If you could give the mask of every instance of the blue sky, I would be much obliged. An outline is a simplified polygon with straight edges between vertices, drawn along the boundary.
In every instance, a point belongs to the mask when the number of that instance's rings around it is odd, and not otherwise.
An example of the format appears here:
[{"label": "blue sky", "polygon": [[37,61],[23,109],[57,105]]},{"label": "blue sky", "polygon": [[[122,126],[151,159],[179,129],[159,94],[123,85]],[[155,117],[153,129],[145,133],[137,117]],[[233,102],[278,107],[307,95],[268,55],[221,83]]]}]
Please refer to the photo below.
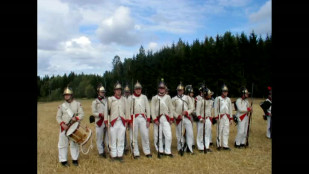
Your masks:
[{"label": "blue sky", "polygon": [[151,0],[147,1],[141,0],[116,0],[112,1],[102,0],[38,0],[38,46],[37,50],[38,68],[38,76],[51,75],[62,75],[73,71],[77,73],[94,74],[98,74],[102,75],[106,70],[111,70],[112,66],[112,60],[116,54],[122,58],[129,58],[137,54],[141,44],[147,50],[157,51],[164,46],[169,46],[174,42],[176,44],[180,37],[183,41],[191,43],[196,39],[203,40],[207,37],[221,35],[228,31],[234,34],[243,32],[248,35],[253,31],[264,38],[267,34],[271,34],[271,0],[203,0]]}]

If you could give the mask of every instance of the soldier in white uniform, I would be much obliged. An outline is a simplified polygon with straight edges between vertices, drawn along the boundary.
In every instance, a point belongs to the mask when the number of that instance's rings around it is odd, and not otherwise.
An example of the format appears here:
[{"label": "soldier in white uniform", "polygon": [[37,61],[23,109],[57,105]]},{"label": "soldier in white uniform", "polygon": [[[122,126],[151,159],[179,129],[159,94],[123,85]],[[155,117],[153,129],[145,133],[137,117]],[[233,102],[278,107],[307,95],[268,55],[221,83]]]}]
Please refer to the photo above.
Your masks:
[{"label": "soldier in white uniform", "polygon": [[[158,87],[158,93],[156,96],[152,97],[151,104],[151,111],[154,123],[154,142],[156,150],[162,155],[166,155],[170,157],[174,157],[173,156],[171,152],[172,134],[171,129],[171,125],[173,121],[173,108],[171,100],[171,97],[165,93],[166,91],[166,86],[162,78],[161,81]],[[163,150],[163,144],[162,137],[164,133],[165,141],[165,146]],[[159,137],[159,148],[157,145],[158,135]],[[158,133],[158,125],[159,127],[159,136]]]},{"label": "soldier in white uniform", "polygon": [[268,97],[265,101],[260,104],[260,105],[262,108],[264,112],[264,116],[267,121],[267,125],[266,136],[267,138],[271,139],[271,123],[272,115],[271,111],[272,103],[272,89],[269,85],[268,90],[269,92]]},{"label": "soldier in white uniform", "polygon": [[[125,101],[124,97],[121,96],[121,92],[122,88],[119,82],[117,82],[114,87],[114,96],[108,97],[108,108],[110,111],[110,142],[110,146],[111,152],[110,150],[111,159],[114,160],[118,160],[123,163],[124,142],[126,127],[127,127],[128,117],[128,108]],[[104,117],[104,120],[107,124],[107,117]]]},{"label": "soldier in white uniform", "polygon": [[[107,127],[104,123],[103,125],[104,120],[105,119],[103,118],[108,116],[107,107],[107,99],[105,96],[105,88],[100,83],[97,88],[97,91],[98,97],[93,101],[91,106],[92,110],[92,115],[94,116],[96,125],[96,142],[98,151],[100,156],[106,158],[106,153],[104,150],[104,143],[108,148],[108,134]],[[103,140],[103,137],[105,137],[105,140]]]},{"label": "soldier in white uniform", "polygon": [[[197,123],[198,122],[194,121],[194,118],[198,117],[196,115],[196,108],[195,110],[196,106],[195,108],[196,103],[195,105],[194,91],[192,85],[187,85],[185,88],[185,93],[189,98],[191,101],[193,105],[193,110],[191,114],[190,115],[192,122],[192,127],[194,127],[193,123],[196,122],[196,126],[197,128]],[[192,149],[196,148],[195,147],[194,134],[193,132],[193,136]]]},{"label": "soldier in white uniform", "polygon": [[[188,96],[183,94],[184,92],[184,86],[180,83],[177,87],[177,94],[176,96],[172,98],[172,102],[174,109],[174,119],[176,119],[176,129],[177,145],[177,149],[180,154],[183,155],[184,150],[187,150],[183,148],[187,146],[192,154],[193,152],[192,148],[193,138],[193,134],[192,121],[190,115],[193,111],[193,104],[191,100]],[[184,135],[184,130],[185,132],[186,135]]]},{"label": "soldier in white uniform", "polygon": [[[198,100],[197,102],[196,111],[199,121],[200,120],[198,124],[197,141],[197,147],[200,152],[203,152],[204,150],[204,144],[207,151],[207,152],[211,152],[213,151],[209,148],[210,142],[210,134],[212,129],[213,109],[213,100],[211,100],[211,95],[212,97],[213,93],[210,89],[206,88],[204,88],[204,96],[205,96],[202,100]],[[205,131],[205,134],[203,138],[203,135],[203,131]],[[205,127],[205,130],[202,129]]]},{"label": "soldier in white uniform", "polygon": [[[131,92],[129,87],[128,84],[127,84],[124,89],[124,98],[126,102],[126,105],[129,105],[129,102],[128,101],[131,96]],[[124,152],[126,155],[129,150],[130,148],[130,143],[128,143],[128,138],[126,133],[125,136],[125,147]],[[127,128],[129,131],[129,140],[130,138],[129,142],[133,141],[132,140],[132,130],[130,126],[130,123],[129,125],[128,123]]]},{"label": "soldier in white uniform", "polygon": [[235,145],[234,143],[235,148],[238,148],[245,147],[247,133],[248,123],[248,113],[251,112],[252,112],[252,108],[250,106],[248,99],[247,99],[249,94],[250,94],[246,88],[244,86],[241,90],[241,97],[236,100],[236,104],[237,110],[236,114],[237,122],[237,134],[235,140]]},{"label": "soldier in white uniform", "polygon": [[74,100],[73,96],[73,92],[71,88],[67,87],[64,91],[63,93],[65,101],[65,102],[60,105],[59,105],[56,118],[57,121],[60,126],[59,140],[58,144],[59,156],[59,161],[61,162],[62,166],[69,166],[68,162],[67,161],[67,157],[69,141],[70,141],[70,150],[72,159],[75,166],[78,166],[79,149],[79,145],[73,141],[68,138],[65,134],[70,125],[77,121],[81,121],[83,119],[84,113],[84,112],[80,103]]},{"label": "soldier in white uniform", "polygon": [[232,124],[233,120],[232,113],[232,106],[231,101],[229,97],[227,97],[228,93],[228,89],[226,85],[223,85],[221,89],[222,93],[222,95],[217,97],[216,98],[214,102],[214,110],[216,118],[220,122],[217,122],[217,126],[219,126],[219,131],[217,130],[217,148],[219,151],[223,145],[223,150],[231,150],[228,145],[229,131],[229,125]]},{"label": "soldier in white uniform", "polygon": [[[195,109],[196,107],[197,101],[202,100],[204,99],[203,95],[204,97],[203,91],[206,87],[205,84],[202,84],[199,88],[199,90],[200,94],[195,97]],[[211,146],[213,145],[212,140],[212,133],[210,130],[209,139],[210,143],[208,144]],[[197,117],[196,122],[197,125],[199,121],[199,120]],[[197,128],[197,133],[198,131],[198,126]]]},{"label": "soldier in white uniform", "polygon": [[[133,136],[134,150],[134,159],[135,159],[139,158],[140,154],[138,146],[138,133],[139,131],[141,135],[143,151],[147,158],[153,157],[152,156],[150,151],[149,140],[149,136],[150,114],[150,107],[149,102],[146,96],[141,93],[142,91],[142,87],[138,80],[134,87],[134,94],[129,97],[129,101],[130,125]],[[134,125],[134,129],[132,129],[133,127]]]}]

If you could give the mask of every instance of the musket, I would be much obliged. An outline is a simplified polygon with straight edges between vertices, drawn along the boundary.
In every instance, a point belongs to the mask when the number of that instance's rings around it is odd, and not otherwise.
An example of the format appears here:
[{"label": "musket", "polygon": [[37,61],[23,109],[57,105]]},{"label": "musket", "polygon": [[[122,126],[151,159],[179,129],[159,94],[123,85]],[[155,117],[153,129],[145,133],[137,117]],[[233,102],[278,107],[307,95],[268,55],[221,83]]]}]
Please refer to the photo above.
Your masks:
[{"label": "musket", "polygon": [[180,155],[183,156],[184,152],[184,142],[182,140],[184,135],[185,136],[184,134],[183,136],[183,120],[184,118],[182,112],[183,114],[184,108],[184,101],[182,101],[182,109],[181,118],[182,116],[181,125],[181,132],[180,143],[181,147],[180,151]]},{"label": "musket", "polygon": [[[244,146],[248,147],[249,145],[249,140],[248,142],[249,138],[250,126],[252,115],[252,111],[248,114],[249,118],[247,130],[246,143],[246,145]],[[251,102],[251,109],[253,105],[253,84],[252,82],[252,87]]]},{"label": "musket", "polygon": [[132,156],[134,159],[134,124],[135,116],[134,112],[135,106],[135,98],[131,97],[133,98],[133,116],[132,120],[133,118],[132,125],[132,135],[131,146],[131,150]]},{"label": "musket", "polygon": [[159,104],[158,117],[157,115],[158,120],[157,118],[159,124],[158,125],[158,132],[157,145],[158,150],[157,153],[158,158],[161,158],[159,150],[159,144],[160,146],[159,139],[159,127],[160,123],[159,119],[160,115],[160,100],[158,97]]},{"label": "musket", "polygon": [[219,110],[218,120],[217,127],[217,147],[220,148],[221,147],[220,142],[220,137],[219,139],[220,135],[220,131],[219,127],[220,123],[220,99],[218,96],[218,102],[219,102],[218,106]]},{"label": "musket", "polygon": [[206,101],[204,98],[204,116],[203,131],[203,141],[204,149],[204,153],[207,153],[207,151],[205,143],[205,127],[206,121],[205,117],[206,119],[205,112],[206,105]]},{"label": "musket", "polygon": [[110,118],[110,112],[108,102],[108,97],[107,100],[107,126],[108,140],[108,145],[107,145],[109,153],[111,150],[109,144],[110,146],[110,125],[109,124],[110,120],[109,122]]}]

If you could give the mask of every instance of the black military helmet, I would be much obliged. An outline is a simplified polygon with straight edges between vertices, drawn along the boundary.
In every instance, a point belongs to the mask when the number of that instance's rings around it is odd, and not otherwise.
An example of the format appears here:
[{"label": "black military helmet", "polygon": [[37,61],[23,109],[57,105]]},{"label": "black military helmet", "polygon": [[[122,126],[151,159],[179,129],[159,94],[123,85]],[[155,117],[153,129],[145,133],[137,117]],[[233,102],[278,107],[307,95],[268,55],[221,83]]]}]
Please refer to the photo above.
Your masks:
[{"label": "black military helmet", "polygon": [[228,89],[226,85],[224,83],[221,88],[221,92],[228,92]]},{"label": "black military helmet", "polygon": [[242,87],[241,86],[240,91],[241,96],[245,94],[250,94],[250,93],[247,89],[246,87]]},{"label": "black military helmet", "polygon": [[201,84],[199,88],[199,91],[202,92],[203,92],[204,88],[205,88],[205,84]]},{"label": "black military helmet", "polygon": [[194,92],[192,85],[187,85],[185,88],[185,94],[188,95],[191,93],[195,93]]}]

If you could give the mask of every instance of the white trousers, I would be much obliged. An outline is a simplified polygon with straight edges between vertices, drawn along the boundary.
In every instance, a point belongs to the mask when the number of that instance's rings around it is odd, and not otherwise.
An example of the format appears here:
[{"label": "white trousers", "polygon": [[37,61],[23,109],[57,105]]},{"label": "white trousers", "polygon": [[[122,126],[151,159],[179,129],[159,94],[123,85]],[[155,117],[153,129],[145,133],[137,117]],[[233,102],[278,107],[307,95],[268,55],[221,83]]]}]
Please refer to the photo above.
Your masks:
[{"label": "white trousers", "polygon": [[122,157],[123,155],[124,147],[124,143],[125,133],[126,129],[122,122],[122,120],[118,117],[117,121],[114,124],[114,126],[111,126],[110,129],[110,139],[111,143],[110,145],[111,153],[110,151],[111,157]]},{"label": "white trousers", "polygon": [[[210,143],[212,143],[212,131],[210,129],[209,138]],[[212,122],[211,123],[212,125]]]},{"label": "white trousers", "polygon": [[70,151],[72,159],[73,160],[77,160],[79,156],[79,145],[73,141],[68,138],[65,134],[66,131],[61,132],[61,129],[60,129],[58,145],[59,155],[59,160],[60,162],[64,162],[67,161],[67,157],[69,141],[70,143]]},{"label": "white trousers", "polygon": [[[169,122],[167,121],[166,116],[161,116],[159,122],[160,122],[159,127],[159,151],[160,153],[171,154],[171,150],[172,136],[171,127]],[[157,152],[158,150],[157,144],[158,136],[158,127],[155,123],[154,126],[154,143],[156,150]],[[163,149],[163,145],[162,136],[164,133],[164,139],[165,149]]]},{"label": "white trousers", "polygon": [[[225,115],[220,119],[220,123],[216,125],[219,126],[219,132],[217,130],[217,137],[219,133],[219,140],[220,142],[220,144],[216,138],[217,144],[221,145],[219,146],[222,147],[228,147],[229,130],[229,120],[227,116]],[[219,122],[219,119],[218,120]]]},{"label": "white trousers", "polygon": [[138,146],[138,134],[140,131],[142,144],[144,154],[146,155],[150,154],[149,137],[149,130],[146,125],[146,119],[141,115],[140,115],[134,119],[134,152],[134,156],[140,156],[140,154]]},{"label": "white trousers", "polygon": [[[197,137],[197,146],[198,150],[204,150],[203,135],[203,124],[202,122],[198,122],[197,124],[198,128]],[[211,132],[212,124],[209,118],[207,118],[204,124],[205,124],[205,143],[206,149],[209,149],[210,137]]]},{"label": "white trousers", "polygon": [[269,116],[267,116],[267,125],[266,136],[269,138],[271,138],[271,133],[270,129],[271,117]]},{"label": "white trousers", "polygon": [[[104,152],[103,139],[104,128],[106,127],[104,123],[103,123],[100,128],[96,123],[96,141],[97,147],[99,154],[103,153]],[[108,135],[108,131],[106,131],[105,136],[105,141],[104,139],[105,145],[107,148],[109,143]]]},{"label": "white trousers", "polygon": [[[178,151],[182,148],[181,144],[181,140],[183,143],[185,140],[185,139],[181,132],[181,127],[183,126],[182,130],[183,129],[187,130],[186,131],[186,140],[187,146],[192,153],[193,153],[192,147],[193,139],[193,130],[191,121],[186,117],[184,117],[182,121],[180,121],[176,128],[177,145],[177,149]],[[183,121],[183,125],[182,124]]]},{"label": "white trousers", "polygon": [[239,118],[239,121],[237,125],[237,134],[235,139],[236,145],[244,144],[246,143],[246,139],[248,127],[248,118],[247,114],[241,122]]}]

